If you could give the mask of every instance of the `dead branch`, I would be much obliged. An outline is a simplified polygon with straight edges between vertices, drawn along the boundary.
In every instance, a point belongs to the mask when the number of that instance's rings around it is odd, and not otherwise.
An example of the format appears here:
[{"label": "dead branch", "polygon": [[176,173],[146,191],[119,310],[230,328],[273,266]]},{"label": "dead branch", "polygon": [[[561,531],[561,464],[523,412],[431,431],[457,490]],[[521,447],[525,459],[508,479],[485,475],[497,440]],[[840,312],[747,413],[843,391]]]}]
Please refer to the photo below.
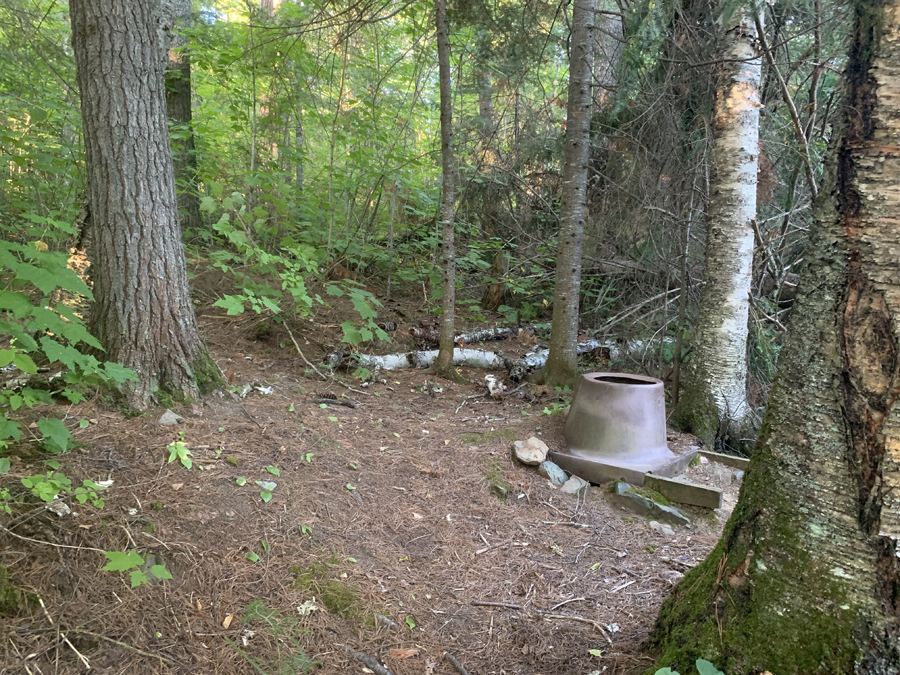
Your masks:
[{"label": "dead branch", "polygon": [[448,652],[445,652],[444,656],[457,671],[462,675],[469,675],[469,673],[453,655]]},{"label": "dead branch", "polygon": [[356,408],[358,404],[351,400],[327,398],[313,398],[306,401],[310,403],[337,405],[352,408]]},{"label": "dead branch", "polygon": [[[283,324],[298,353],[306,364],[323,380],[327,380],[329,379],[318,370],[305,356],[300,348],[286,321]],[[365,392],[354,388],[334,378],[332,378],[336,383],[355,393],[366,395],[372,395],[368,392]]]},{"label": "dead branch", "polygon": [[356,651],[345,645],[342,645],[346,652],[354,658],[362,663],[378,675],[393,675],[393,673],[384,666],[380,664],[378,660],[364,653]]},{"label": "dead branch", "polygon": [[[532,611],[548,619],[565,619],[589,624],[595,627],[605,638],[612,645],[611,639],[606,631],[600,622],[580,616],[567,614],[561,614],[534,608]],[[524,609],[521,605],[511,603],[507,603],[473,600],[471,605],[503,608],[528,611]]]}]

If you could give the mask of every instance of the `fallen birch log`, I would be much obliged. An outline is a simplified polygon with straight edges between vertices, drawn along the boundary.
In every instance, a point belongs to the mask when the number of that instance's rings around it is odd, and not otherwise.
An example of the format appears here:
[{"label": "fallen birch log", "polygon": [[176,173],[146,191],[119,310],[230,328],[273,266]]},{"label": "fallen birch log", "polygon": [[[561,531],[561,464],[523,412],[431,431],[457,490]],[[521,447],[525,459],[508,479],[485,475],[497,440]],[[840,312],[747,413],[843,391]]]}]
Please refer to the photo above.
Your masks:
[{"label": "fallen birch log", "polygon": [[[539,344],[518,359],[512,360],[501,352],[463,348],[455,348],[453,354],[453,362],[456,366],[494,370],[506,370],[511,381],[517,383],[522,381],[527,374],[543,367],[549,355],[549,349]],[[433,365],[439,351],[435,349],[384,355],[352,354],[334,353],[327,356],[325,361],[331,368],[346,367],[357,365],[374,370],[393,370],[411,368],[426,368]],[[656,341],[633,340],[623,345],[613,341],[586,340],[577,344],[577,354],[581,355],[605,349],[607,358],[614,361],[627,354],[632,354],[646,350]],[[671,341],[671,338],[665,338],[663,342]]]},{"label": "fallen birch log", "polygon": [[[432,365],[437,358],[438,350],[427,350],[385,355],[370,355],[357,353],[352,355],[332,354],[326,358],[326,363],[333,368],[354,363],[367,368],[380,368],[384,370],[392,370],[410,368],[426,368]],[[458,366],[498,370],[506,367],[506,363],[509,359],[493,352],[483,350],[456,348],[453,354],[453,363]]]},{"label": "fallen birch log", "polygon": [[[480,342],[504,340],[517,335],[526,328],[495,327],[467,332],[456,335],[454,339],[454,344],[471,344]],[[426,329],[413,327],[409,329],[409,333],[415,340],[418,346],[425,347],[437,346],[439,342],[439,331],[432,329]]]}]

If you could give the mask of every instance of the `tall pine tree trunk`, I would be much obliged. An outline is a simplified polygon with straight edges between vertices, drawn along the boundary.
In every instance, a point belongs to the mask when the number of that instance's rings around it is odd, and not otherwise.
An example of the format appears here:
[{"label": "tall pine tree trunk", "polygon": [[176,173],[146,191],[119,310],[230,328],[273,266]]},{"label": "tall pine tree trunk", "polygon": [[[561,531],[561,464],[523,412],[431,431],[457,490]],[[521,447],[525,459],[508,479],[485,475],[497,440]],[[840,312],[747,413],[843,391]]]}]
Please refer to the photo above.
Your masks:
[{"label": "tall pine tree trunk", "polygon": [[188,286],[175,191],[174,169],[167,124],[162,51],[157,26],[161,18],[159,0],[72,0],[70,4],[74,46],[81,96],[93,229],[91,268],[95,300],[91,317],[92,329],[106,349],[105,357],[135,370],[141,381],[129,384],[124,394],[132,407],[145,407],[158,389],[179,396],[196,396],[201,385],[218,379],[217,370],[200,339]]},{"label": "tall pine tree trunk", "polygon": [[703,563],[688,573],[663,607],[652,642],[662,653],[660,664],[688,671],[696,658],[709,659],[730,675],[757,673],[890,675],[900,672],[900,562],[897,557],[900,532],[900,229],[897,218],[900,206],[900,49],[900,0],[861,0],[857,5],[853,47],[847,64],[845,103],[840,140],[830,172],[831,190],[823,190],[806,252],[799,292],[763,429],[734,513],[717,548]]},{"label": "tall pine tree trunk", "polygon": [[544,373],[544,382],[556,386],[573,384],[577,374],[577,358],[576,349],[579,315],[579,301],[585,221],[587,213],[587,179],[590,144],[590,124],[592,101],[592,73],[596,0],[574,0],[573,5],[573,21],[568,92],[567,123],[565,146],[565,161],[561,189],[561,207],[550,350]]},{"label": "tall pine tree trunk", "polygon": [[174,146],[174,158],[176,186],[181,226],[183,231],[188,229],[197,230],[202,226],[197,180],[196,152],[192,122],[191,54],[184,47],[186,41],[178,31],[189,26],[191,15],[191,0],[167,0],[163,8],[168,29],[167,34],[170,43],[166,46],[166,101],[169,120],[177,128]]},{"label": "tall pine tree trunk", "polygon": [[736,14],[723,39],[721,83],[717,91],[713,129],[714,139],[713,168],[707,216],[706,264],[700,310],[685,387],[680,396],[678,408],[671,419],[674,423],[698,435],[708,443],[716,442],[735,449],[743,449],[752,444],[755,435],[754,412],[749,408],[746,395],[748,322],[754,240],[751,221],[756,217],[756,205],[759,135],[759,90],[761,71],[754,20],[740,9]]},{"label": "tall pine tree trunk", "polygon": [[442,282],[443,291],[440,330],[439,352],[434,367],[436,373],[442,376],[457,379],[453,365],[455,302],[455,208],[454,168],[452,120],[452,100],[450,82],[450,68],[448,24],[445,0],[435,0],[436,28],[439,65],[441,144],[442,152],[442,239],[441,252],[443,273]]}]

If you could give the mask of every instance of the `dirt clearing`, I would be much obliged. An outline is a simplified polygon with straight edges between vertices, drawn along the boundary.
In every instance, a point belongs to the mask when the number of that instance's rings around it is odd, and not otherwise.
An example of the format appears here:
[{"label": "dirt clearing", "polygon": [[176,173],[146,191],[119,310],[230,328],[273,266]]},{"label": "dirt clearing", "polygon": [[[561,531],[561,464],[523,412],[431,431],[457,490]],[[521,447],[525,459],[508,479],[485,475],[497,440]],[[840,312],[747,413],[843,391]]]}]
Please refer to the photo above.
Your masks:
[{"label": "dirt clearing", "polygon": [[[686,509],[694,524],[669,537],[653,532],[645,520],[613,507],[604,486],[593,486],[579,497],[562,494],[534,471],[510,460],[511,441],[538,435],[553,449],[562,448],[563,403],[557,392],[529,386],[500,402],[480,397],[484,372],[463,370],[469,386],[442,382],[443,393],[428,391],[429,374],[419,371],[391,372],[365,396],[334,383],[317,381],[278,329],[254,341],[254,321],[200,312],[205,335],[234,392],[173,410],[184,419],[175,427],[158,425],[163,408],[130,418],[96,400],[58,412],[91,424],[75,434],[83,446],[58,459],[72,479],[113,480],[104,509],[73,504],[73,514],[59,517],[32,503],[4,518],[2,560],[12,585],[24,591],[0,617],[3,645],[1,673],[66,673],[118,673],[364,673],[366,666],[348,653],[348,648],[377,659],[396,675],[458,672],[443,655],[449,651],[471,674],[586,675],[590,673],[640,673],[653,664],[640,647],[673,584],[713,548],[723,523],[710,512]],[[164,563],[174,579],[131,588],[128,573],[99,571],[106,561],[101,551],[138,551],[149,562]],[[296,337],[311,360],[337,341],[336,327],[310,325]],[[8,484],[47,468],[26,442],[17,448]],[[168,460],[167,444],[180,440],[190,449],[193,469]],[[319,398],[352,399],[356,407],[309,402]],[[512,341],[498,345],[510,355],[527,347]]]}]

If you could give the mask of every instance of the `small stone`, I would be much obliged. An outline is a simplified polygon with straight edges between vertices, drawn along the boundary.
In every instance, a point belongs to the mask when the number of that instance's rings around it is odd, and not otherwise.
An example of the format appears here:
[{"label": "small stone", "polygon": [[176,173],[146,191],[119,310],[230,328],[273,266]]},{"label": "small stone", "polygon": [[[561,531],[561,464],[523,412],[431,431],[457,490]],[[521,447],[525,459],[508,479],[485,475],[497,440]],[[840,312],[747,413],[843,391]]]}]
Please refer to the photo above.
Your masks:
[{"label": "small stone", "polygon": [[617,481],[615,487],[615,493],[619,495],[623,495],[632,489],[630,485],[623,481]]},{"label": "small stone", "polygon": [[538,470],[539,474],[549,479],[553,485],[560,486],[567,482],[567,477],[565,472],[557,465],[550,461],[544,461],[539,465]]},{"label": "small stone", "polygon": [[538,466],[546,460],[549,449],[547,445],[541,440],[535,437],[531,437],[525,441],[515,441],[513,448],[514,455],[517,460],[526,465]]},{"label": "small stone", "polygon": [[64,502],[57,498],[50,503],[45,505],[45,508],[60,517],[68,515],[71,513],[70,507]]},{"label": "small stone", "polygon": [[648,515],[653,509],[655,504],[652,500],[632,491],[629,491],[624,493],[616,494],[614,498],[616,502],[630,511],[639,515]]},{"label": "small stone", "polygon": [[722,487],[726,487],[732,483],[733,479],[733,471],[731,468],[721,464],[715,463],[710,465],[708,471],[713,482],[717,485]]},{"label": "small stone", "polygon": [[661,523],[654,520],[655,521],[650,521],[649,525],[652,530],[660,534],[667,536],[674,536],[675,532],[670,525]]},{"label": "small stone", "polygon": [[573,475],[564,482],[560,489],[561,493],[577,495],[581,491],[589,486],[589,483],[577,476]]},{"label": "small stone", "polygon": [[705,465],[709,463],[709,459],[708,458],[704,456],[700,456],[700,463],[703,465]]},{"label": "small stone", "polygon": [[673,525],[678,525],[685,526],[691,523],[690,519],[683,515],[681,511],[674,507],[661,505],[657,503],[653,502],[654,508],[650,515],[660,521],[667,522]]},{"label": "small stone", "polygon": [[158,424],[162,425],[167,426],[177,425],[182,419],[182,418],[170,410],[166,410],[166,412],[158,419]]}]

